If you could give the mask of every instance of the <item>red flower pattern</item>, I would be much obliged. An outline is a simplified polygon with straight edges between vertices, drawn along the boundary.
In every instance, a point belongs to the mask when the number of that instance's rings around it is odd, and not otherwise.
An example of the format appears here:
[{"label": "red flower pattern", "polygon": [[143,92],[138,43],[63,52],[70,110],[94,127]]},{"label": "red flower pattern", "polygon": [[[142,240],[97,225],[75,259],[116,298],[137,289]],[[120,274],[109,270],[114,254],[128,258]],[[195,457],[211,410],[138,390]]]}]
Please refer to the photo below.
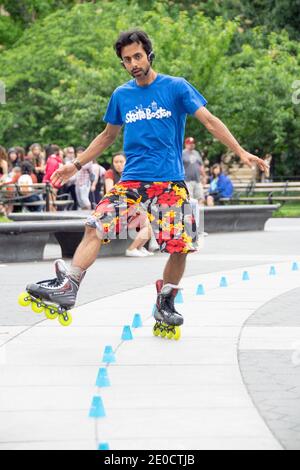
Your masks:
[{"label": "red flower pattern", "polygon": [[168,253],[170,253],[170,254],[178,252],[179,253],[183,251],[183,250],[186,246],[185,242],[181,239],[174,239],[167,241],[167,243],[166,248]]},{"label": "red flower pattern", "polygon": [[[102,243],[109,243],[111,238],[108,234],[119,234],[128,222],[129,227],[138,225],[143,226],[140,220],[141,216],[138,205],[134,202],[127,207],[124,212],[120,211],[120,216],[116,216],[118,212],[114,207],[118,207],[120,194],[125,193],[128,198],[133,197],[129,190],[134,190],[142,203],[149,204],[154,197],[158,197],[157,204],[163,207],[169,207],[174,206],[183,199],[182,195],[177,195],[173,189],[172,183],[168,182],[154,183],[144,183],[136,181],[128,181],[117,184],[118,188],[114,187],[110,192],[98,205],[95,211],[95,215],[98,215],[105,224],[104,228],[104,232],[106,236]],[[166,252],[170,254],[186,251],[195,251],[194,244],[197,241],[193,239],[191,244],[181,238],[182,234],[186,234],[186,228],[180,224],[176,227],[172,226],[176,219],[173,213],[166,217],[162,216],[162,221],[158,221],[159,211],[154,212],[155,217],[152,219],[152,224],[157,224],[164,229],[156,234],[158,243],[160,244],[162,251]],[[185,224],[188,226],[195,224],[194,215],[185,218]],[[178,208],[179,212],[183,209],[185,202]]]},{"label": "red flower pattern", "polygon": [[125,181],[127,182],[122,182],[118,183],[118,185],[126,189],[139,189],[141,185],[141,183],[140,182],[132,181]]},{"label": "red flower pattern", "polygon": [[177,196],[175,192],[174,191],[170,191],[170,192],[162,194],[158,199],[158,203],[162,205],[168,206],[172,206],[176,204],[180,199],[180,196]]},{"label": "red flower pattern", "polygon": [[164,193],[164,191],[169,185],[168,181],[167,183],[154,184],[150,186],[151,187],[147,189],[146,192],[149,198],[151,199],[155,197],[159,196]]}]

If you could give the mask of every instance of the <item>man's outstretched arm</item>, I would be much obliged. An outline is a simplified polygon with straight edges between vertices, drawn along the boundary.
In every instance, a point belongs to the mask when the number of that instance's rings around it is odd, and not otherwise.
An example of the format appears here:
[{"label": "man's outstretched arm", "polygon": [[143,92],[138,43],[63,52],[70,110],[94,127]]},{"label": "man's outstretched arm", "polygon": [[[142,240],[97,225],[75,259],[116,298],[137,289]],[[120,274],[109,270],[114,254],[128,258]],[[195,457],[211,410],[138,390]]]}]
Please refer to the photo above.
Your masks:
[{"label": "man's outstretched arm", "polygon": [[235,154],[239,156],[242,162],[246,164],[250,167],[252,167],[253,163],[257,164],[261,170],[268,174],[269,170],[269,165],[262,159],[248,152],[244,149],[241,146],[231,133],[222,121],[211,113],[208,110],[205,106],[203,106],[197,110],[194,115],[207,129],[212,135],[221,142],[232,150]]},{"label": "man's outstretched arm", "polygon": [[[101,155],[105,149],[109,147],[115,140],[121,130],[121,126],[108,124],[107,125],[103,132],[98,135],[91,143],[87,149],[83,152],[77,160],[82,166],[91,161],[95,158]],[[53,184],[57,183],[62,185],[68,181],[78,170],[73,163],[68,163],[60,168],[52,175],[51,180]]]}]

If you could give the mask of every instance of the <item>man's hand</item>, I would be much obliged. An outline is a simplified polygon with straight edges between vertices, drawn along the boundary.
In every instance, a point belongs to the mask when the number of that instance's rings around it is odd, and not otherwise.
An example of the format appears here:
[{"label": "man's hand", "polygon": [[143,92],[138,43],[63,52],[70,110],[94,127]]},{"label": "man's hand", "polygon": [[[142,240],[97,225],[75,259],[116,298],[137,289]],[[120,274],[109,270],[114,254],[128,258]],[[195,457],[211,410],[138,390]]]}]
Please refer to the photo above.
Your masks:
[{"label": "man's hand", "polygon": [[54,172],[52,176],[51,177],[51,181],[54,186],[58,184],[59,185],[64,185],[72,176],[76,174],[78,170],[77,169],[73,163],[69,163],[65,165],[64,165]]},{"label": "man's hand", "polygon": [[206,106],[201,106],[194,114],[197,119],[202,123],[213,136],[233,151],[235,154],[240,156],[242,162],[247,165],[251,168],[254,162],[262,171],[264,171],[268,178],[270,168],[268,164],[263,160],[256,156],[251,154],[243,149],[238,142],[230,132],[223,122],[211,113],[209,111]]},{"label": "man's hand", "polygon": [[270,169],[269,164],[267,163],[262,159],[254,155],[253,155],[246,151],[244,151],[240,156],[241,161],[245,164],[252,168],[254,162],[257,165],[261,171],[265,172],[266,176],[268,176]]}]

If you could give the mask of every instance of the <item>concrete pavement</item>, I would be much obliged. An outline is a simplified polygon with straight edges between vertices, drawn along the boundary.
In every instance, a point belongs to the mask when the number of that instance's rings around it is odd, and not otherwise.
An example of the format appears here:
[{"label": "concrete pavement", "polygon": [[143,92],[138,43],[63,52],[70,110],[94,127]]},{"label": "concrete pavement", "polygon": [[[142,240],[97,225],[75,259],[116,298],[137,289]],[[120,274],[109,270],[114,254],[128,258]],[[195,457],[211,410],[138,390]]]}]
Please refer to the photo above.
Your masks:
[{"label": "concrete pavement", "polygon": [[[299,235],[300,223],[288,231],[284,222],[273,221],[266,232],[209,236],[202,253],[191,256],[183,283],[183,303],[177,306],[186,319],[179,342],[152,337],[152,308],[155,298],[153,282],[166,256],[136,260],[121,259],[97,260],[83,286],[79,305],[74,311],[74,322],[70,328],[61,328],[58,323],[41,319],[27,309],[23,310],[9,299],[8,306],[12,313],[8,315],[1,309],[0,349],[0,449],[96,449],[100,442],[108,442],[111,449],[274,449],[293,448],[298,445],[300,420],[294,417],[289,430],[276,426],[262,405],[274,390],[288,410],[285,414],[288,420],[294,405],[299,409],[297,348],[300,338],[293,308],[288,312],[289,324],[284,324],[283,306],[300,291],[300,271],[292,271],[292,263],[300,260]],[[289,383],[294,390],[294,396],[284,396],[277,379],[260,383],[261,377],[269,367],[267,354],[271,351],[285,357],[282,367],[289,363]],[[0,268],[0,274],[6,272],[1,282],[9,297],[17,285],[28,275],[40,274],[50,268],[46,261],[33,266],[15,265]],[[134,313],[141,313],[144,327],[133,331],[133,341],[121,341],[122,326],[131,324]],[[94,398],[101,396],[107,417],[96,419],[88,416]],[[95,386],[99,368],[107,368],[111,386],[101,389]],[[101,362],[105,345],[112,345],[116,355],[116,363],[108,365]],[[205,286],[205,296],[197,296],[196,292],[199,283]],[[253,351],[264,354],[263,369],[258,358],[252,356]],[[228,287],[219,287],[221,276],[227,276]],[[271,318],[279,302],[281,318]],[[277,275],[269,276],[270,265],[276,266]],[[246,269],[251,279],[243,282],[242,275]],[[281,367],[281,380],[284,384],[284,371]],[[260,323],[268,317],[267,325]],[[15,272],[14,279],[7,274]],[[266,305],[272,305],[266,314]]]}]

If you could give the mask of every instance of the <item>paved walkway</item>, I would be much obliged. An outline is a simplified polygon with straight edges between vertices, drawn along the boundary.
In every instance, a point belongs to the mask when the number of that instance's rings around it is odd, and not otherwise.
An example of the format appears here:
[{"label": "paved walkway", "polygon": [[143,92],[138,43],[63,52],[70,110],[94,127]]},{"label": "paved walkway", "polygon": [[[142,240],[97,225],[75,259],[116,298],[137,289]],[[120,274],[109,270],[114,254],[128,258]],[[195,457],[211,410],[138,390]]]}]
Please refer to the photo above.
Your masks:
[{"label": "paved walkway", "polygon": [[[300,422],[293,422],[290,431],[283,436],[283,429],[270,424],[267,409],[263,410],[264,394],[269,396],[278,381],[259,383],[260,378],[269,365],[266,357],[261,368],[260,358],[251,356],[252,351],[285,353],[286,360],[290,365],[290,378],[298,376],[300,333],[294,322],[294,312],[290,311],[288,324],[274,323],[271,317],[277,306],[284,307],[300,288],[300,271],[292,271],[292,263],[300,260],[299,253],[294,255],[292,244],[276,254],[269,252],[270,247],[252,254],[248,249],[249,262],[242,261],[238,243],[224,253],[223,244],[227,236],[218,236],[221,258],[240,263],[240,267],[187,275],[183,281],[183,303],[177,306],[185,318],[181,341],[177,342],[153,337],[151,331],[153,323],[152,309],[155,296],[153,284],[109,294],[88,303],[84,302],[73,311],[74,321],[70,328],[61,328],[58,323],[41,319],[37,324],[10,325],[0,327],[0,445],[0,449],[96,449],[100,442],[108,442],[111,449],[267,449],[278,450],[297,446]],[[140,313],[144,327],[132,330],[134,339],[129,341],[120,340],[124,325],[130,325],[135,313]],[[92,401],[101,396],[106,416],[102,418],[89,418]],[[105,388],[96,387],[96,381],[100,368],[106,368],[112,386]],[[285,404],[281,389],[277,387],[275,391],[289,411],[294,404],[299,410],[299,396],[288,397]],[[104,347],[111,345],[117,358],[115,364],[102,363]],[[218,256],[217,252],[194,255],[193,264],[203,262]],[[248,233],[231,236],[244,245],[243,257],[247,258]],[[275,233],[253,234],[253,239],[263,235],[269,240],[285,236],[284,230]],[[199,284],[204,285],[205,295],[195,295]],[[219,287],[221,276],[226,276],[228,287]],[[251,280],[242,280],[243,271],[248,271]],[[276,275],[269,275],[271,263],[276,267]],[[273,305],[268,316],[263,310],[268,305]],[[297,383],[289,386],[297,391]],[[260,322],[268,317],[267,325]],[[155,260],[148,260],[147,268]],[[23,310],[15,308],[21,316]]]}]

